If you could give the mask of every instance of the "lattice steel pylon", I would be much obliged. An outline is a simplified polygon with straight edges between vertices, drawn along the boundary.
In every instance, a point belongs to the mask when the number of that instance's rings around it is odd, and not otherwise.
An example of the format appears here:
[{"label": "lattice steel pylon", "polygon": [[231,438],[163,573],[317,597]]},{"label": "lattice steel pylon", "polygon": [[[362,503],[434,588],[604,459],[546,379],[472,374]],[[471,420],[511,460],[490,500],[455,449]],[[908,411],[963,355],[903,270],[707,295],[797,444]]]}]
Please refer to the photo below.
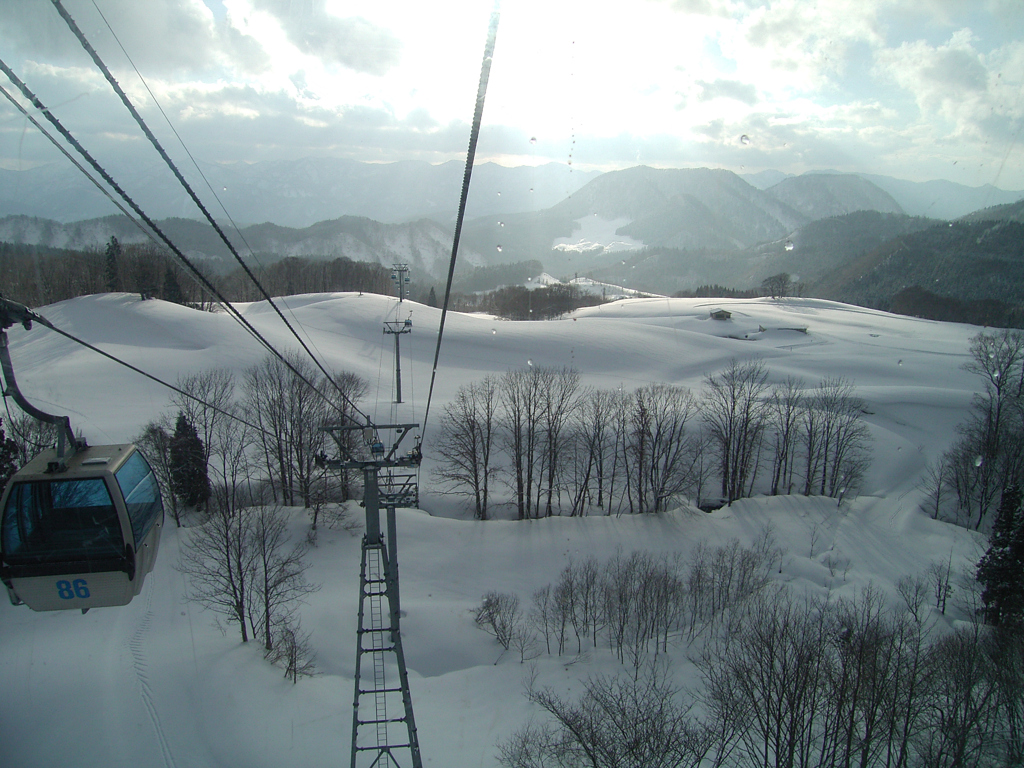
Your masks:
[{"label": "lattice steel pylon", "polygon": [[[336,462],[321,458],[321,463],[328,468],[359,469],[363,472],[366,527],[362,542],[351,748],[351,768],[423,768],[400,630],[400,608],[395,510],[397,506],[415,506],[419,496],[414,471],[421,461],[419,445],[406,454],[396,455],[399,445],[416,423],[367,427],[324,427],[338,445],[342,458]],[[388,453],[378,436],[382,430],[393,430],[397,436]],[[363,433],[362,446],[344,436],[358,430]],[[386,535],[381,529],[380,506],[386,509]]]}]

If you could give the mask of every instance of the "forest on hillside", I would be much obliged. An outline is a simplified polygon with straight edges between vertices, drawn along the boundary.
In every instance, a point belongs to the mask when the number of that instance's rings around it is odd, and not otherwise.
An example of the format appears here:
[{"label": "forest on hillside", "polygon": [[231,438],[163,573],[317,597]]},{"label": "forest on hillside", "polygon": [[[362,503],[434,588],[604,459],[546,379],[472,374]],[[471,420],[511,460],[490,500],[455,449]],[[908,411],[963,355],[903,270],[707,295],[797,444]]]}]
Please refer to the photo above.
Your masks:
[{"label": "forest on hillside", "polygon": [[[194,260],[195,270],[187,270],[164,252],[151,245],[122,244],[113,237],[104,250],[78,251],[0,242],[0,282],[5,297],[31,307],[38,307],[85,295],[106,292],[129,292],[205,309],[217,300],[206,285],[210,285],[229,301],[253,301],[265,298],[241,267],[225,276],[218,276]],[[256,263],[247,265],[270,296],[339,291],[363,291],[382,294],[391,293],[391,270],[381,265],[336,258],[331,260],[292,258],[277,260],[266,258],[267,267],[261,266],[257,257]]]}]

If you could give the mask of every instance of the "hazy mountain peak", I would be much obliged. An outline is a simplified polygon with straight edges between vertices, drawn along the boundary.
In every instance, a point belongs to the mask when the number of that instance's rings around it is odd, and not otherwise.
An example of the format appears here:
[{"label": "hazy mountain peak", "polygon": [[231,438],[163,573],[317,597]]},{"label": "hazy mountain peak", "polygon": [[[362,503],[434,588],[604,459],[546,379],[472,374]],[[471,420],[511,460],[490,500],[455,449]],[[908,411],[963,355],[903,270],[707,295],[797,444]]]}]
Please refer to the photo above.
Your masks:
[{"label": "hazy mountain peak", "polygon": [[789,177],[767,189],[767,193],[813,220],[846,214],[861,210],[873,210],[885,213],[905,213],[898,202],[889,194],[874,184],[858,176],[849,174],[808,173],[798,177]]}]

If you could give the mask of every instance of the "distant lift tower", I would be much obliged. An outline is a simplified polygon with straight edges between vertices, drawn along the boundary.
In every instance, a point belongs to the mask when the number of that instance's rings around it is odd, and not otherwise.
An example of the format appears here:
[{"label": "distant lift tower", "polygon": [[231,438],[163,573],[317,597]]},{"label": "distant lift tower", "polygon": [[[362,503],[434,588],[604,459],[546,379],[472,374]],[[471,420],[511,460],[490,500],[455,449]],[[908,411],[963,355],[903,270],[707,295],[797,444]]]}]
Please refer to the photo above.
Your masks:
[{"label": "distant lift tower", "polygon": [[[412,321],[410,316],[403,321],[384,321],[384,333],[394,335],[395,343],[395,371],[396,393],[395,403],[402,403],[401,373],[400,358],[400,334],[410,333],[412,329]],[[403,301],[407,284],[409,283],[408,266],[404,264],[394,264],[391,279],[396,285],[400,305]]]},{"label": "distant lift tower", "polygon": [[[323,458],[321,463],[328,468],[361,470],[364,480],[365,532],[362,543],[351,748],[351,768],[422,768],[422,763],[400,630],[400,606],[395,511],[397,506],[412,507],[419,505],[416,473],[421,457],[419,440],[411,451],[400,455],[398,449],[403,440],[418,424],[362,426],[328,426],[323,428],[336,441],[341,459],[333,461]],[[381,529],[380,506],[386,508],[386,536]],[[381,434],[393,435],[392,447],[387,451]]]}]

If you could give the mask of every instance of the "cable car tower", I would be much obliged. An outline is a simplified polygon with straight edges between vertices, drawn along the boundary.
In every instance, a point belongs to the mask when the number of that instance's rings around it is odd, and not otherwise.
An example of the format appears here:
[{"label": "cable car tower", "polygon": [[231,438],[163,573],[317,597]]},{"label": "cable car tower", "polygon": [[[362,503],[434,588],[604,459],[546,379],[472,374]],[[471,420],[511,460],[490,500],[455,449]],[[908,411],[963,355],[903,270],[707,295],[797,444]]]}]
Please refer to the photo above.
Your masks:
[{"label": "cable car tower", "polygon": [[[400,630],[400,606],[395,511],[398,506],[418,506],[418,495],[414,472],[422,460],[418,436],[414,448],[403,455],[397,452],[402,441],[419,424],[390,424],[359,426],[326,426],[322,428],[336,441],[341,459],[335,460],[320,459],[324,467],[335,469],[359,469],[364,479],[365,532],[362,543],[351,747],[351,768],[422,768],[422,763]],[[381,506],[386,510],[386,534],[382,529]],[[382,434],[392,437],[390,450],[386,449]],[[397,467],[413,471],[403,475],[392,474]],[[380,478],[381,468],[389,472]]]},{"label": "cable car tower", "polygon": [[[396,404],[402,403],[400,352],[400,345],[399,340],[401,334],[412,332],[412,321],[410,316],[403,321],[397,320],[384,322],[384,333],[394,335],[395,341],[395,360]],[[409,282],[408,272],[409,270],[407,264],[394,264],[391,279],[395,283],[400,306],[403,301],[406,290],[406,286]]]}]

